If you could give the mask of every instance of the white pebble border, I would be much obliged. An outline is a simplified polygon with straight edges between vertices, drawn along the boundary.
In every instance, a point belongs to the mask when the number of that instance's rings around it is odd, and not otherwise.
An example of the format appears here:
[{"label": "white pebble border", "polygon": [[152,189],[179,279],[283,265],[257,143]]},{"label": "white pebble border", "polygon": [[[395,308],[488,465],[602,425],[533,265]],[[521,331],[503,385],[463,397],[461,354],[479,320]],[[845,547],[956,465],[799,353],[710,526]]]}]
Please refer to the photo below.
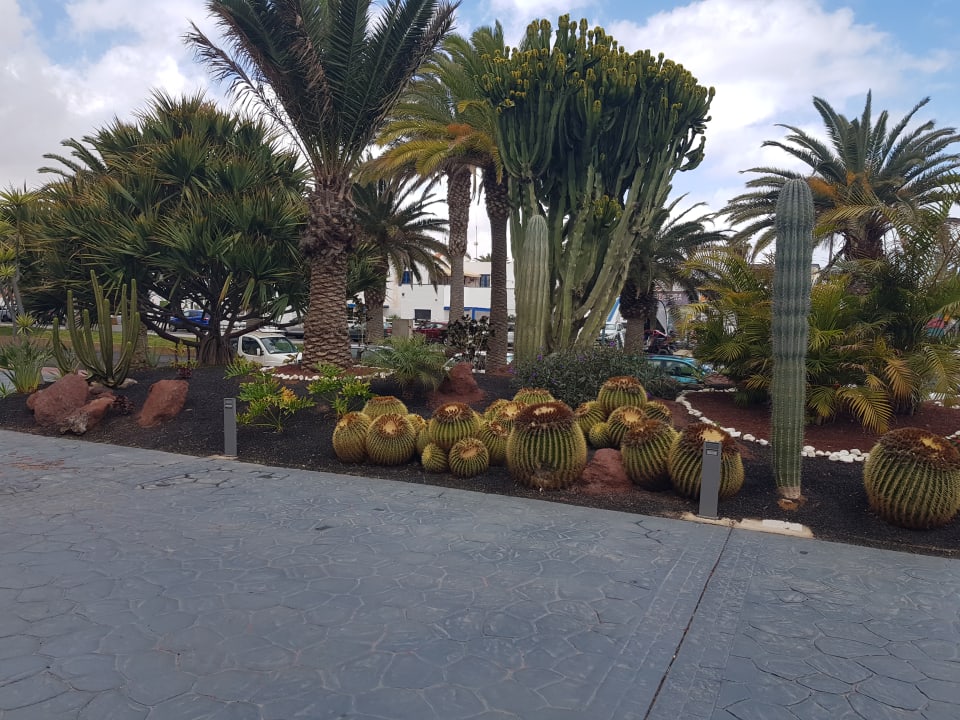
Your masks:
[{"label": "white pebble border", "polygon": [[[311,371],[307,373],[283,373],[273,372],[274,376],[282,380],[301,382],[309,382],[318,379],[319,375]],[[376,379],[384,379],[392,375],[392,371],[381,371],[357,377],[363,378]],[[273,371],[269,368],[264,368],[262,372],[269,373]]]},{"label": "white pebble border", "polygon": [[[864,452],[859,449],[844,450],[832,452],[817,450],[812,446],[806,445],[802,447],[801,456],[810,458],[819,457],[825,457],[831,461],[848,463],[865,462],[869,457],[869,452]],[[713,421],[703,416],[702,412],[694,408],[686,398],[687,392],[683,392],[677,397],[676,402],[684,406],[689,414],[701,422],[716,425]],[[769,445],[769,441],[763,438],[759,438],[749,433],[742,433],[732,428],[721,428],[733,437],[749,442],[753,442],[763,446]],[[693,392],[735,392],[735,388],[724,390],[699,390]],[[946,438],[960,438],[960,429]],[[944,405],[939,401],[934,401],[939,405]]]}]

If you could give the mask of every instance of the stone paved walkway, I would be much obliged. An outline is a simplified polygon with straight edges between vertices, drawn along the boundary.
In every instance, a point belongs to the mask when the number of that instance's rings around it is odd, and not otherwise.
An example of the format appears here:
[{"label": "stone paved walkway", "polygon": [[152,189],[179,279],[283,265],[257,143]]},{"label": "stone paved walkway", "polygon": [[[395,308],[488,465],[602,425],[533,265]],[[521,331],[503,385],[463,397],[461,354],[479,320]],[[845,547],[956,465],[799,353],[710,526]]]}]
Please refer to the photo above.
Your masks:
[{"label": "stone paved walkway", "polygon": [[494,720],[857,719],[914,718],[956,720],[960,715],[960,562],[518,499],[0,432],[0,719],[166,720],[207,719]]}]

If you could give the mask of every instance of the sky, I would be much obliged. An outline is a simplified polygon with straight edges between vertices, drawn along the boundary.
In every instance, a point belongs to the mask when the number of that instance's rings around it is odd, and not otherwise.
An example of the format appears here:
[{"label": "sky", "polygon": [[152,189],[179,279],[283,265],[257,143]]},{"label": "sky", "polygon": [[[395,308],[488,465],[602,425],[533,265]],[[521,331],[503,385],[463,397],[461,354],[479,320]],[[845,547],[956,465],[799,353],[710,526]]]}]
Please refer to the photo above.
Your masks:
[{"label": "sky", "polygon": [[[782,140],[787,132],[777,124],[793,125],[824,138],[812,99],[819,96],[850,118],[861,114],[867,92],[872,89],[874,115],[885,109],[897,120],[925,96],[932,101],[916,115],[919,121],[935,120],[937,127],[960,127],[960,3],[955,0],[632,0],[594,2],[547,0],[461,0],[456,29],[463,33],[500,19],[510,44],[518,42],[528,22],[543,17],[554,21],[561,12],[601,25],[626,49],[659,51],[688,69],[702,84],[717,88],[707,129],[706,158],[698,169],[675,176],[674,195],[687,194],[680,207],[701,202],[714,211],[744,189],[748,168],[760,166],[795,167],[781,150],[760,147],[764,140]],[[203,0],[0,0],[0,187],[35,187],[45,179],[37,170],[52,163],[42,155],[61,152],[63,139],[84,137],[117,117],[127,119],[148,104],[152,89],[161,89],[175,96],[200,90],[228,105],[224,89],[216,86],[181,41],[191,21],[213,34]],[[489,252],[489,233],[480,204],[471,207],[471,254]]]}]

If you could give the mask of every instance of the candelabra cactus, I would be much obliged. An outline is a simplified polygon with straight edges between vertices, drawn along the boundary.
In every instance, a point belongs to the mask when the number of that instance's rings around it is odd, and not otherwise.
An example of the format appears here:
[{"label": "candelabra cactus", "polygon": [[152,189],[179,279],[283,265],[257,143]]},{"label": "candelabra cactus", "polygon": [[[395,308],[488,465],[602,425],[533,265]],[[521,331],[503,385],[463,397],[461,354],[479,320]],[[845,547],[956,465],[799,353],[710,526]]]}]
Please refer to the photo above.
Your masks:
[{"label": "candelabra cactus", "polygon": [[517,418],[507,444],[507,466],[511,476],[522,484],[540,489],[564,489],[571,486],[581,475],[587,463],[587,445],[572,410],[562,402],[552,402],[528,406]]},{"label": "candelabra cactus", "polygon": [[547,223],[542,215],[533,215],[526,223],[523,242],[520,248],[518,262],[524,269],[523,282],[518,283],[515,290],[517,319],[515,335],[515,351],[518,362],[532,361],[546,345],[547,332],[551,303],[550,270]]},{"label": "candelabra cactus", "polygon": [[870,507],[887,523],[910,529],[931,529],[949,523],[960,510],[960,454],[955,446],[944,438],[924,430],[915,428],[904,428],[885,433],[871,450],[863,469],[864,484]]},{"label": "candelabra cactus", "polygon": [[481,474],[489,468],[489,452],[485,444],[477,438],[472,437],[459,440],[448,452],[448,463],[451,473],[457,477],[466,478],[474,477]]},{"label": "candelabra cactus", "polygon": [[[126,284],[122,286],[120,299],[117,309],[121,323],[121,338],[119,355],[115,360],[111,306],[92,270],[90,275],[98,326],[97,343],[94,339],[89,310],[83,310],[78,328],[72,290],[67,291],[66,325],[77,361],[90,373],[90,377],[109,387],[117,387],[126,379],[139,337],[140,327],[140,315],[136,308],[137,288],[135,280],[131,280],[129,296]],[[60,339],[58,321],[54,319],[52,330],[52,349],[59,367],[69,367],[67,352]]]},{"label": "candelabra cactus", "polygon": [[367,433],[371,424],[371,418],[360,412],[348,412],[340,418],[333,431],[332,442],[334,451],[340,461],[353,463],[362,462],[366,459],[366,450],[365,445]]},{"label": "candelabra cactus", "polygon": [[428,426],[432,442],[447,451],[459,440],[476,435],[480,425],[479,416],[465,403],[454,402],[444,404],[435,410]]},{"label": "candelabra cactus", "polygon": [[367,455],[371,461],[379,465],[398,465],[408,462],[412,457],[415,451],[415,442],[416,436],[409,422],[403,414],[385,414],[373,419],[366,436],[365,445]]},{"label": "candelabra cactus", "polygon": [[811,288],[811,270],[815,216],[812,192],[804,179],[791,179],[782,186],[776,206],[776,248],[771,325],[773,368],[771,388],[772,404],[771,437],[773,471],[778,491],[784,498],[798,500],[801,493],[801,460],[806,400],[806,357],[808,345],[808,322]]},{"label": "candelabra cactus", "polygon": [[647,490],[660,489],[669,478],[668,467],[668,460],[671,448],[678,436],[677,432],[665,422],[653,418],[630,427],[621,444],[621,450],[623,465],[627,475],[633,483]]},{"label": "candelabra cactus", "polygon": [[670,450],[668,462],[668,470],[672,485],[679,494],[696,500],[699,496],[702,471],[703,443],[707,441],[721,443],[721,471],[719,497],[723,499],[735,495],[742,487],[744,480],[744,470],[741,456],[733,438],[723,430],[713,425],[702,423],[694,423],[683,428],[676,438]]},{"label": "candelabra cactus", "polygon": [[626,406],[642,407],[647,401],[647,396],[644,388],[637,378],[630,376],[620,376],[610,378],[603,383],[597,395],[597,401],[604,412],[608,415],[618,408]]}]

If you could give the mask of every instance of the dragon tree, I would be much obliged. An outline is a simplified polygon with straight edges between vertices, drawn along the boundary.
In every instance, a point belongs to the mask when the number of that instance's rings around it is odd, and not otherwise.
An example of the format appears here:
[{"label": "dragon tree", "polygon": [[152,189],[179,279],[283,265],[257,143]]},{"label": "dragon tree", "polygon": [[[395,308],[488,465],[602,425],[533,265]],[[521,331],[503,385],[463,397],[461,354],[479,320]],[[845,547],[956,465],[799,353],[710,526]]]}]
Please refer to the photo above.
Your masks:
[{"label": "dragon tree", "polygon": [[534,253],[524,253],[524,227],[535,214],[546,217],[549,300],[545,318],[537,318],[536,306],[517,305],[517,347],[529,347],[520,337],[529,332],[542,337],[541,349],[547,352],[565,347],[590,345],[595,340],[625,281],[632,256],[668,197],[674,173],[695,168],[703,160],[705,128],[714,91],[704,87],[682,66],[650,51],[628,52],[600,28],[589,29],[586,20],[576,22],[562,15],[555,33],[549,21],[532,22],[520,47],[485,57],[481,88],[496,110],[495,138],[509,183],[512,208],[511,239],[516,278],[527,278]]}]

